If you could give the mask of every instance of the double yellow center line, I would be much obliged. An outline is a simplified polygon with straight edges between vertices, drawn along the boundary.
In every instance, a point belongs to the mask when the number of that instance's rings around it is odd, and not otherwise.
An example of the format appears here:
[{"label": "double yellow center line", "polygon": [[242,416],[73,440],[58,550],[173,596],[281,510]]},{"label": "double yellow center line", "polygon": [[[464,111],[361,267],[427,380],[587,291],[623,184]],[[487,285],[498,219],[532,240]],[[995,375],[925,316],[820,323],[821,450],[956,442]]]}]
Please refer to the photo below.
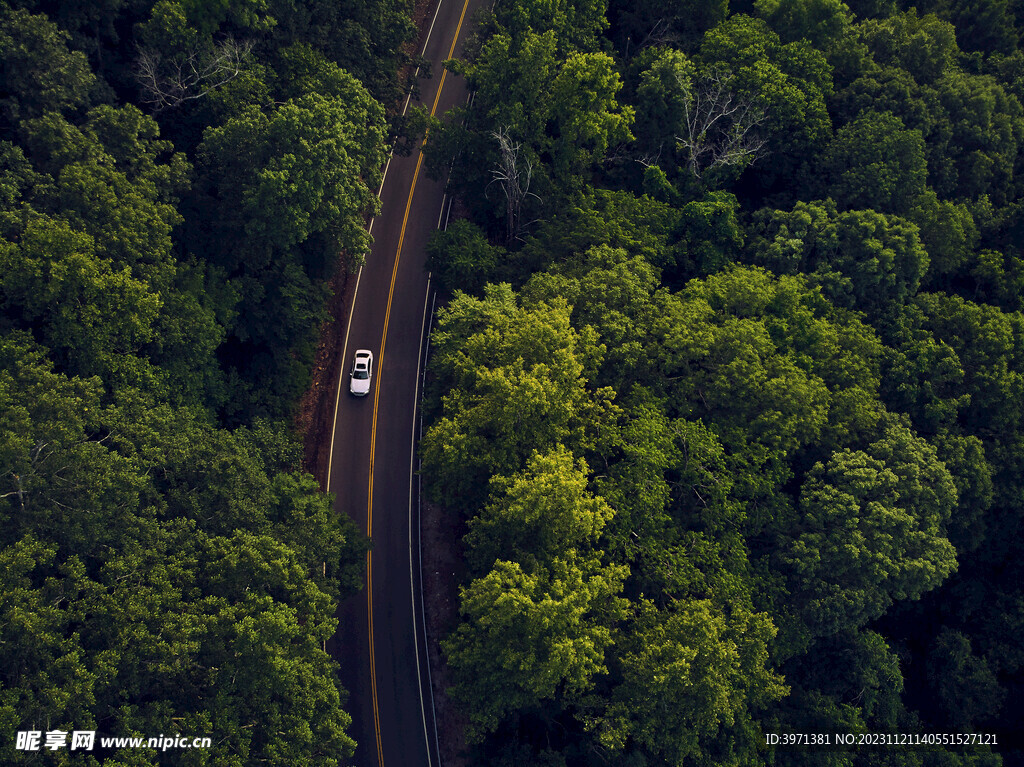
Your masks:
[{"label": "double yellow center line", "polygon": [[[373,479],[379,395],[388,328],[399,264],[412,204],[413,197],[423,161],[422,150],[417,160],[404,214],[391,279],[377,364],[377,373],[374,391],[372,424],[371,428],[368,491],[367,535],[372,540],[373,500]],[[370,670],[375,737],[379,767],[384,766],[379,715],[379,710],[376,680],[373,623],[372,560],[372,551],[368,551],[366,556]],[[447,58],[452,59],[470,0],[465,0]],[[431,118],[435,115],[448,70],[442,69],[441,79],[430,112]]]}]

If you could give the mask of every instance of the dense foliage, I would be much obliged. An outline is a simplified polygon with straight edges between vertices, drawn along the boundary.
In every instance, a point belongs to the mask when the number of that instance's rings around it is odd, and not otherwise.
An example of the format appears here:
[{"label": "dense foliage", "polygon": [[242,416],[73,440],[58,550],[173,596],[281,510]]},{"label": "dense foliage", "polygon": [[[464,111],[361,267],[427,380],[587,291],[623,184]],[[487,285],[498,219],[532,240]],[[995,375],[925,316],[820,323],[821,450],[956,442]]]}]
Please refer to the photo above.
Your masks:
[{"label": "dense foliage", "polygon": [[[498,0],[476,46],[458,66],[476,90],[474,103],[435,126],[428,148],[435,168],[454,161],[451,185],[471,213],[431,243],[431,267],[451,294],[435,325],[424,470],[433,499],[462,520],[465,569],[458,623],[443,644],[453,675],[452,694],[468,715],[472,762],[481,765],[991,765],[1016,763],[1024,675],[1021,516],[1024,493],[1024,326],[1020,237],[1024,11],[1009,2],[843,2],[836,0],[623,2]],[[999,748],[768,749],[765,733],[997,732]]]},{"label": "dense foliage", "polygon": [[364,217],[374,211],[386,133],[383,106],[399,92],[397,72],[412,25],[404,0],[334,3],[273,0],[107,0],[97,3],[14,0],[0,3],[0,526],[0,716],[3,764],[40,763],[41,753],[15,751],[15,730],[98,730],[104,735],[212,736],[213,749],[173,754],[139,749],[119,754],[63,750],[54,756],[63,764],[334,765],[354,752],[342,690],[323,642],[334,634],[336,601],[359,587],[364,541],[347,517],[338,518],[310,475],[302,473],[291,422],[298,395],[305,391],[329,282],[343,252],[355,264],[368,246]]}]

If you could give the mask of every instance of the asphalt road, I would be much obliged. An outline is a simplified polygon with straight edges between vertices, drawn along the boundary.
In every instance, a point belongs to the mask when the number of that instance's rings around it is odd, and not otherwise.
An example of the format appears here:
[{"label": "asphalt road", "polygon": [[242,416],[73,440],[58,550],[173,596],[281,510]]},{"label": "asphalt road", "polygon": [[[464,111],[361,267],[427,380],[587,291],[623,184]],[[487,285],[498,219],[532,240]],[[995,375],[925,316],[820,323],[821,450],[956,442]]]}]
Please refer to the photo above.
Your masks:
[{"label": "asphalt road", "polygon": [[[350,732],[358,744],[355,761],[359,767],[415,767],[439,764],[427,673],[419,589],[417,500],[413,481],[414,441],[417,430],[418,382],[430,296],[425,245],[437,227],[444,203],[443,186],[426,178],[418,152],[409,157],[392,157],[381,190],[382,212],[370,226],[375,243],[359,276],[348,325],[327,486],[335,495],[335,510],[349,514],[372,539],[364,591],[338,608],[339,630],[327,648],[339,662],[341,681],[350,694],[346,707],[354,719]],[[432,62],[433,77],[421,81],[421,102],[438,114],[467,99],[463,79],[443,72],[441,62],[459,53],[474,13],[485,0],[440,0],[422,55]],[[348,378],[355,349],[369,348],[376,358],[370,394],[359,399],[348,394]]]}]

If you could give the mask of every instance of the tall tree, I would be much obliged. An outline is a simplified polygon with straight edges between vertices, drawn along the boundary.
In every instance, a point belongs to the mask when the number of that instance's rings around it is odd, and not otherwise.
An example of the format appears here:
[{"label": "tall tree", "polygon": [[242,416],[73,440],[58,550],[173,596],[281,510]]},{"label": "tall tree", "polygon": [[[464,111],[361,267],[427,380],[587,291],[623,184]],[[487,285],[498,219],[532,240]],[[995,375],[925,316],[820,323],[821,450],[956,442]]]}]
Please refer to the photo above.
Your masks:
[{"label": "tall tree", "polygon": [[66,111],[88,104],[90,92],[96,81],[84,54],[68,49],[69,36],[43,15],[29,13],[22,9],[13,9],[5,3],[0,6],[0,58],[5,62],[0,78],[0,136],[8,140],[21,120],[39,116],[48,111]]},{"label": "tall tree", "polygon": [[835,305],[861,310],[874,319],[906,302],[916,293],[929,266],[929,256],[919,239],[917,227],[903,219],[878,213],[872,210],[838,212],[834,203],[829,199],[823,203],[798,203],[790,213],[762,211],[755,215],[755,237],[751,242],[752,258],[781,274],[803,274],[822,287],[825,294]]},{"label": "tall tree", "polygon": [[955,551],[944,532],[956,503],[956,490],[951,477],[930,446],[904,426],[894,424],[888,427],[884,437],[864,451],[845,450],[812,467],[801,490],[799,515],[780,541],[778,558],[781,569],[788,574],[793,599],[789,602],[799,625],[793,624],[795,649],[811,637],[832,635],[846,628],[856,628],[882,615],[894,600],[916,599],[942,582],[956,567]]},{"label": "tall tree", "polygon": [[560,446],[547,455],[533,454],[525,471],[512,477],[492,477],[491,483],[492,502],[470,521],[470,530],[465,539],[468,549],[468,558],[477,572],[485,572],[499,559],[508,559],[526,565],[531,571],[536,565],[545,566],[554,558],[569,550],[585,551],[593,547],[613,512],[604,500],[589,493],[586,488],[588,472],[585,462],[575,465],[569,452]]},{"label": "tall tree", "polygon": [[765,668],[768,642],[775,630],[764,614],[752,615],[741,608],[727,614],[706,600],[677,602],[666,611],[655,611],[649,603],[641,603],[635,617],[636,627],[622,643],[623,683],[613,691],[606,721],[601,722],[600,741],[618,751],[630,737],[667,762],[703,764],[741,763],[754,755],[761,739],[751,713],[771,704],[788,692],[780,677]]},{"label": "tall tree", "polygon": [[612,640],[611,625],[623,616],[623,600],[617,597],[628,570],[622,566],[601,566],[597,559],[570,555],[533,570],[524,569],[517,563],[498,560],[488,574],[474,581],[459,594],[464,623],[443,643],[454,678],[453,695],[468,707],[471,724],[468,736],[477,741],[509,715],[535,706],[558,693],[577,700],[594,687],[593,677],[606,671],[604,655]]},{"label": "tall tree", "polygon": [[927,172],[924,140],[919,130],[907,130],[899,118],[887,112],[863,112],[856,120],[840,129],[820,161],[820,168],[828,184],[826,191],[843,209],[856,208],[872,209],[885,213],[905,214],[925,191]]}]

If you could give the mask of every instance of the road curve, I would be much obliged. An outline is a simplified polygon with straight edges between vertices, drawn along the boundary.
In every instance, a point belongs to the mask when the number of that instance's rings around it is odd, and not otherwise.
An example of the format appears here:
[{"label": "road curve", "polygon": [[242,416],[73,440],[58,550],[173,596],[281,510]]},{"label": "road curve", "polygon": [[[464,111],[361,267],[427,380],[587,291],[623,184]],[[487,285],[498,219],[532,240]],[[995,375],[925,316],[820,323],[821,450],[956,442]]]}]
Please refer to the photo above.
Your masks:
[{"label": "road curve", "polygon": [[[360,767],[432,767],[438,764],[419,595],[418,525],[412,473],[417,416],[418,382],[430,288],[425,263],[425,244],[438,224],[444,198],[442,185],[426,178],[418,151],[407,157],[392,157],[380,193],[382,211],[370,227],[375,241],[357,280],[348,321],[326,488],[335,494],[335,511],[349,514],[372,540],[373,549],[368,556],[364,591],[338,607],[339,629],[327,648],[340,665],[340,679],[350,695],[346,707],[354,718],[350,732],[358,744],[354,763]],[[470,22],[484,0],[439,0],[422,54],[431,62],[432,79],[421,81],[421,101],[437,115],[467,98],[463,80],[443,71],[442,61],[460,53]],[[358,348],[369,348],[377,358],[370,395],[356,399],[347,392],[352,353]]]}]

